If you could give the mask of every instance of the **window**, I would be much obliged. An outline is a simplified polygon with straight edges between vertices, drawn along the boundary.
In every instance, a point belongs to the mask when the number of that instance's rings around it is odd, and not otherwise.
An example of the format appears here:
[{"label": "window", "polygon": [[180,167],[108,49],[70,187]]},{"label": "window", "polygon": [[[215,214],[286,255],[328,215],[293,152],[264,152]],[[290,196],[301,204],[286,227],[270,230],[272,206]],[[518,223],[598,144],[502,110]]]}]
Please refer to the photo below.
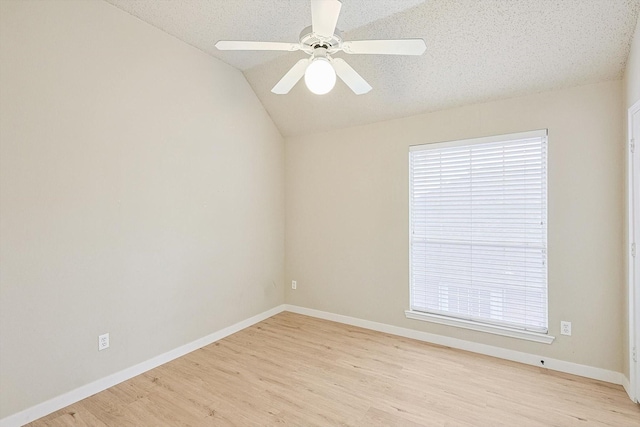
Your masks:
[{"label": "window", "polygon": [[[431,320],[529,339],[516,333],[523,330],[525,335],[547,334],[547,131],[543,130],[509,135],[415,146],[410,148],[410,306],[407,317]],[[534,341],[551,342],[545,336]]]}]

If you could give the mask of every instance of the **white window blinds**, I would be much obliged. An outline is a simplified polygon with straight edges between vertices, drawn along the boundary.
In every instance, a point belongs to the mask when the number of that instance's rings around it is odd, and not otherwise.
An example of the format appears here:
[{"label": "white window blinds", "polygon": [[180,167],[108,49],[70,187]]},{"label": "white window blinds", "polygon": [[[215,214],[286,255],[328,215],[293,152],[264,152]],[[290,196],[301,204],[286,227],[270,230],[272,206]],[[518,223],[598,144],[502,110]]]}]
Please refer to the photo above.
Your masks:
[{"label": "white window blinds", "polygon": [[470,140],[414,146],[410,149],[410,279],[411,310],[442,315],[538,332],[547,332],[547,134],[546,130]]}]

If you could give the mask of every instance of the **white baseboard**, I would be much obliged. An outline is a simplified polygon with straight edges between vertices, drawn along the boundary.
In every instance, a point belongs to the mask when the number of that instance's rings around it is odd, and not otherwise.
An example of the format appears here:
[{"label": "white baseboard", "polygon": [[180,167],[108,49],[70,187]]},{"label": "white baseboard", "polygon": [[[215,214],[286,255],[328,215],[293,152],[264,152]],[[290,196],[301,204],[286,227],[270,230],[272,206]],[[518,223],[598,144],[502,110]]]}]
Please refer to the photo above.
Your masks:
[{"label": "white baseboard", "polygon": [[126,369],[85,385],[22,411],[4,418],[0,420],[0,427],[18,427],[42,417],[104,390],[159,366],[244,329],[285,310],[284,304],[266,311],[187,344]]},{"label": "white baseboard", "polygon": [[625,378],[627,377],[623,375],[622,378],[622,382],[621,384],[629,396],[631,396],[630,389],[630,382],[628,378]]},{"label": "white baseboard", "polygon": [[622,375],[622,385],[625,390],[630,398],[634,403],[640,403],[636,398],[636,397],[632,391],[630,380],[629,378],[628,378],[624,375]]},{"label": "white baseboard", "polygon": [[[625,377],[622,373],[595,367],[588,366],[546,357],[473,342],[445,336],[390,325],[313,309],[292,305],[285,304],[285,310],[296,313],[364,328],[449,347],[531,365],[542,367],[553,370],[608,382],[620,385],[624,384]],[[540,363],[544,359],[544,366]]]}]

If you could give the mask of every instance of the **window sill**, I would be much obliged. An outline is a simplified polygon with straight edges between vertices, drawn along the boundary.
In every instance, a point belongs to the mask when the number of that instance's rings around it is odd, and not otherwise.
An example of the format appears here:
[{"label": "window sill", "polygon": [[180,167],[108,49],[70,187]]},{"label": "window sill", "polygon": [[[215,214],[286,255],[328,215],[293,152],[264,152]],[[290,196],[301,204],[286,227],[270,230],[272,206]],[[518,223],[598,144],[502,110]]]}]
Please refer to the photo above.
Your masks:
[{"label": "window sill", "polygon": [[405,310],[405,316],[410,319],[425,321],[478,331],[520,339],[542,343],[551,344],[555,339],[555,337],[545,334],[534,332],[509,328],[495,325],[484,324],[462,319],[457,319],[445,316],[435,314],[419,312],[410,310]]}]

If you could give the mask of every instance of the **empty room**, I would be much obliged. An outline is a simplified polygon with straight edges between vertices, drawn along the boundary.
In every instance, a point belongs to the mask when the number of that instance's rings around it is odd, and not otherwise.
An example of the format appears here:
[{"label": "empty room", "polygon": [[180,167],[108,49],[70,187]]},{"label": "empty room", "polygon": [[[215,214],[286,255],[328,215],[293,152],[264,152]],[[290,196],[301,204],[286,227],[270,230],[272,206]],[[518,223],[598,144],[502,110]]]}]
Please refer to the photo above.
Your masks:
[{"label": "empty room", "polygon": [[640,256],[636,256],[640,221],[640,0],[0,0],[0,426],[474,426],[640,426]]}]

